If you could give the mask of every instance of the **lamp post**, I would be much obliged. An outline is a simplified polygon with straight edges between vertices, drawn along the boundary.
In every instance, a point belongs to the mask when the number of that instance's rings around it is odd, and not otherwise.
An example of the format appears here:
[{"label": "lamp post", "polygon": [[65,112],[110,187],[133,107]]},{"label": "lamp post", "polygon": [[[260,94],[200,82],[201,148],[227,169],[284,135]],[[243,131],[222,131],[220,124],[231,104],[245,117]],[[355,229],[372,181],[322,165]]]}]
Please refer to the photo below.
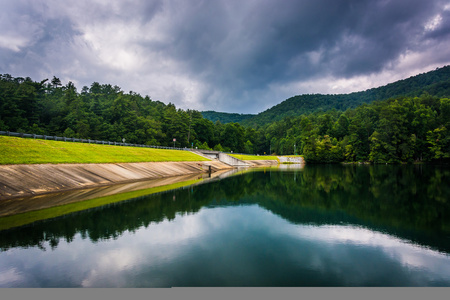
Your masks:
[{"label": "lamp post", "polygon": [[294,143],[294,155],[296,155],[296,145]]}]

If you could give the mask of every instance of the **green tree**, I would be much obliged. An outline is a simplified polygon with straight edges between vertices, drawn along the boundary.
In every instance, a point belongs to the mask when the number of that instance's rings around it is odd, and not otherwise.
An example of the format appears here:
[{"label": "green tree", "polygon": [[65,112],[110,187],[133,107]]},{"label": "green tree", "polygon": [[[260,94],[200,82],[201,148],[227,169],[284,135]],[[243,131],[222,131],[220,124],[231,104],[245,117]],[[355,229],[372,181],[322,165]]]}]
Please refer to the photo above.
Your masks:
[{"label": "green tree", "polygon": [[244,153],[253,154],[254,154],[253,145],[250,140],[247,140],[245,143],[244,149]]},{"label": "green tree", "polygon": [[52,78],[51,83],[55,89],[59,87],[57,86],[61,86],[62,84],[60,79],[54,76],[53,75],[53,80]]},{"label": "green tree", "polygon": [[442,159],[446,159],[450,158],[450,136],[448,131],[446,127],[442,126],[431,131],[429,131],[427,135],[427,140],[430,146],[429,147],[433,159],[441,160]]}]

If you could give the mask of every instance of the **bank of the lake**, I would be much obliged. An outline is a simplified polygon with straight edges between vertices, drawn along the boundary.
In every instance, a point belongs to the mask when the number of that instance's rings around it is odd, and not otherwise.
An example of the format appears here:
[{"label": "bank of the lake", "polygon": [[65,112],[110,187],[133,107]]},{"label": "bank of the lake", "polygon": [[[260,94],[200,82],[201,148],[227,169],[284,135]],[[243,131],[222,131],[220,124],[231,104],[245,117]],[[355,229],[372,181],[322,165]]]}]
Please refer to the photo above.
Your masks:
[{"label": "bank of the lake", "polygon": [[232,169],[232,167],[218,161],[184,161],[182,162],[151,162],[129,163],[99,164],[41,164],[19,165],[6,165],[0,166],[0,199],[5,199],[49,193],[53,192],[87,188],[91,187],[146,180],[191,174],[199,174],[211,171],[215,172],[219,170]]},{"label": "bank of the lake", "polygon": [[228,174],[236,172],[238,170],[221,170],[216,172],[207,174],[195,174],[176,176],[126,183],[81,189],[71,190],[27,197],[8,199],[0,202],[0,231],[11,228],[27,225],[39,221],[63,216],[69,214],[97,208],[101,206],[105,206],[135,198],[159,193],[170,190],[203,183],[219,179]]},{"label": "bank of the lake", "polygon": [[[38,195],[57,192],[154,179],[232,169],[231,165],[215,160],[211,160],[191,151],[103,145],[32,139],[0,136],[0,151],[2,155],[0,159],[0,200]],[[280,160],[276,157],[268,157],[246,156],[245,160],[250,166],[277,165]]]},{"label": "bank of the lake", "polygon": [[216,161],[212,161],[189,151],[177,150],[90,144],[0,136],[0,195],[0,200],[63,191],[137,181],[200,173],[227,169],[232,167]]}]

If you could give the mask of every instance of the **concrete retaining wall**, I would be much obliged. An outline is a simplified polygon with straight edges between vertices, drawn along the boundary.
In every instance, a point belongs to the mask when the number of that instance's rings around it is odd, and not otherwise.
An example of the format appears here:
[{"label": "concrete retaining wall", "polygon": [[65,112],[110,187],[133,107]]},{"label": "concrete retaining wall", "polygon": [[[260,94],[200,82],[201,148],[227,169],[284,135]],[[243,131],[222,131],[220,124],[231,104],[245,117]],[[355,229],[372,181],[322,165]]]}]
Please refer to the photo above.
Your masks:
[{"label": "concrete retaining wall", "polygon": [[304,159],[301,157],[287,157],[279,156],[278,158],[281,164],[282,163],[288,163],[303,164],[305,163]]},{"label": "concrete retaining wall", "polygon": [[219,160],[222,162],[232,166],[250,166],[250,164],[244,161],[243,161],[231,156],[224,153],[219,153]]},{"label": "concrete retaining wall", "polygon": [[232,167],[218,161],[201,161],[197,162],[157,162],[135,163],[103,164],[52,164],[30,165],[6,165],[0,166],[0,200],[4,199],[41,194],[52,192],[84,188],[157,178],[199,173],[208,172],[211,165],[211,172],[226,169],[231,169]]}]

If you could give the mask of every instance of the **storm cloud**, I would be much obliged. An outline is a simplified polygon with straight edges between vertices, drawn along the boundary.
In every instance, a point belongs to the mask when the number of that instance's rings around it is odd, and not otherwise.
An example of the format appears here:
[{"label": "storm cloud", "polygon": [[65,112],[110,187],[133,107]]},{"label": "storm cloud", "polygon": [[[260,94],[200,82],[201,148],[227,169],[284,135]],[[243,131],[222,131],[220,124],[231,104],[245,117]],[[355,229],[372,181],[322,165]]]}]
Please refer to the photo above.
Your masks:
[{"label": "storm cloud", "polygon": [[247,113],[258,113],[294,95],[309,93],[346,93],[378,86],[450,64],[450,1],[430,0],[338,0],[276,0],[217,0],[213,1],[189,0],[132,0],[113,1],[97,0],[60,1],[54,0],[2,0],[0,16],[0,72],[40,80],[57,76],[65,83],[72,80],[79,89],[96,81],[120,86],[125,92],[133,91],[167,103],[171,102],[181,108]]}]

